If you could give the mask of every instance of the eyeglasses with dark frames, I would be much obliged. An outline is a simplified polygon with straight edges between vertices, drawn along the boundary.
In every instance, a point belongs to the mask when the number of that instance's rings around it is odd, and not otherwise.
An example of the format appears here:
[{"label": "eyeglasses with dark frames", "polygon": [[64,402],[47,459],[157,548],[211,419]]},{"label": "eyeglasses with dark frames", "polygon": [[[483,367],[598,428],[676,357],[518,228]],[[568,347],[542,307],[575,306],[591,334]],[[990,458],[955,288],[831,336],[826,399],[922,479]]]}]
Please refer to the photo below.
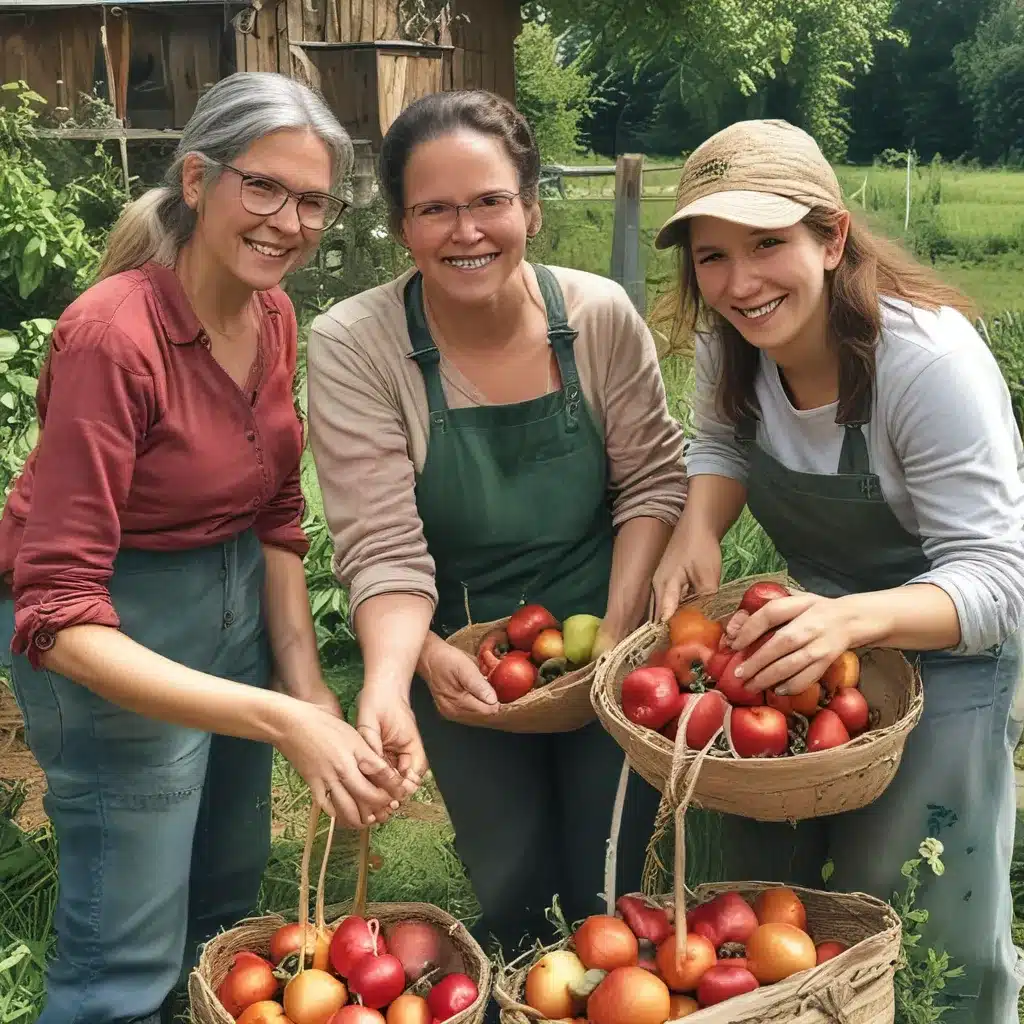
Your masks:
[{"label": "eyeglasses with dark frames", "polygon": [[290,198],[295,200],[300,224],[310,230],[322,231],[332,227],[351,204],[329,193],[315,192],[296,193],[282,183],[268,176],[244,171],[228,163],[207,157],[210,162],[240,176],[240,201],[247,212],[257,216],[271,216],[281,210]]},{"label": "eyeglasses with dark frames", "polygon": [[502,191],[483,195],[468,203],[454,204],[439,202],[423,202],[405,208],[405,212],[409,213],[415,225],[435,230],[453,230],[463,209],[469,211],[476,223],[487,223],[500,220],[508,213],[519,193],[511,193]]}]

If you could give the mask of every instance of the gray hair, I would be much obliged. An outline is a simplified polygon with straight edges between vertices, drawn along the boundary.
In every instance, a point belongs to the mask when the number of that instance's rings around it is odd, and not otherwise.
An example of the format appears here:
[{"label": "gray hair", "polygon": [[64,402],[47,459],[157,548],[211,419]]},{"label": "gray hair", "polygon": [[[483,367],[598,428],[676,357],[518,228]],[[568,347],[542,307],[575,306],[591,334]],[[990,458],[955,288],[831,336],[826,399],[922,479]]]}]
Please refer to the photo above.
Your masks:
[{"label": "gray hair", "polygon": [[[333,191],[348,180],[354,161],[353,147],[349,136],[318,93],[294,79],[272,72],[237,72],[218,82],[202,96],[185,128],[162,185],[149,190],[125,208],[108,237],[96,280],[141,266],[150,259],[171,266],[180,248],[193,234],[197,214],[185,203],[182,188],[182,169],[187,155],[200,154],[212,161],[230,162],[256,141],[278,130],[309,129],[323,141],[330,153]],[[208,162],[204,181],[209,185],[223,172],[217,164]]]}]

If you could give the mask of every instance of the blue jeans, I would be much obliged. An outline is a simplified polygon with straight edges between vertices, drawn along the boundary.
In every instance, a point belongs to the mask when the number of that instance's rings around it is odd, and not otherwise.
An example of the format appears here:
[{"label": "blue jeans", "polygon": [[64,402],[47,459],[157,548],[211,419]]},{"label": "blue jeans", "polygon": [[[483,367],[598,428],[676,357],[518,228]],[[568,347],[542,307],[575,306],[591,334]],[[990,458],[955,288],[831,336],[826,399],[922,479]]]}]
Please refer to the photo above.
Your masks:
[{"label": "blue jeans", "polygon": [[1017,1002],[1024,977],[1021,956],[1010,938],[1013,909],[1009,881],[1016,817],[1013,753],[1024,721],[1021,686],[1024,672],[1024,635],[1023,631],[983,654],[965,657],[936,652],[920,656],[925,706],[920,722],[909,735],[897,776],[878,800],[860,810],[790,825],[722,816],[727,879],[779,881],[822,889],[821,867],[831,857],[835,869],[827,888],[842,892],[862,891],[887,900],[907,886],[899,871],[906,860],[916,857],[920,841],[929,836],[943,841],[945,874],[938,878],[922,863],[918,903],[931,914],[923,930],[923,946],[948,951],[952,965],[964,965],[966,976],[946,984],[950,1007],[943,1024],[1018,1024]]},{"label": "blue jeans", "polygon": [[[0,609],[0,649],[9,660],[14,692],[25,718],[26,740],[48,778],[45,805],[59,845],[59,891],[54,923],[58,950],[47,972],[45,1006],[37,1024],[105,1024],[134,1021],[156,1024],[171,989],[183,985],[197,958],[197,945],[253,911],[269,851],[271,746],[168,724],[127,711],[57,673],[33,670],[26,657],[9,655],[14,612],[9,599]],[[117,557],[109,589],[125,633],[156,652],[201,671],[253,685],[269,686],[270,656],[262,613],[263,555],[256,537],[247,532],[226,543],[184,552],[158,553],[124,550]]]}]

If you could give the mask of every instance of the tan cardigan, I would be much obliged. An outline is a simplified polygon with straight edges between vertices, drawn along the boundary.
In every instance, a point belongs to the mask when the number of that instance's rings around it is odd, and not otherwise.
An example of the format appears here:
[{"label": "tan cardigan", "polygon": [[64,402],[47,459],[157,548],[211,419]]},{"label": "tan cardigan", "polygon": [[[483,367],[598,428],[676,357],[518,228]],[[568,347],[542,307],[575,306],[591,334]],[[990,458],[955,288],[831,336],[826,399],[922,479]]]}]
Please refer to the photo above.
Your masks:
[{"label": "tan cardigan", "polygon": [[[367,598],[389,592],[419,593],[437,604],[434,570],[415,503],[414,482],[424,463],[428,445],[428,406],[423,378],[411,354],[402,295],[411,270],[391,282],[343,300],[313,321],[308,348],[309,431],[327,520],[335,548],[333,571],[350,590],[351,613]],[[682,458],[683,430],[669,412],[653,339],[622,287],[609,279],[573,269],[551,267],[563,290],[569,324],[579,332],[574,349],[583,392],[605,438],[615,525],[642,515],[675,524],[684,505],[686,481]],[[440,366],[447,400],[451,408],[486,404],[486,400],[443,355]],[[531,269],[526,276],[535,301],[544,306]]]}]

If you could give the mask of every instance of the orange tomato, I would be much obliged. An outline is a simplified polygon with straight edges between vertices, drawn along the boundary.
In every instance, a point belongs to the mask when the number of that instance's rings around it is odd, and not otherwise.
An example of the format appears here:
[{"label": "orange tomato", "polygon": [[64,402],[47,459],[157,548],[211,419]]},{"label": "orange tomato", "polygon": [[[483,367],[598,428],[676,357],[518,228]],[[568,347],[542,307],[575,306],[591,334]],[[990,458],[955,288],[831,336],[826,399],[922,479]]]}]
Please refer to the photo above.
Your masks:
[{"label": "orange tomato", "polygon": [[788,924],[773,923],[760,925],[746,944],[747,968],[762,985],[776,983],[802,971],[815,967],[817,955],[814,944],[807,932]]},{"label": "orange tomato", "polygon": [[860,677],[860,663],[857,654],[853,651],[847,650],[840,655],[829,667],[822,677],[821,681],[825,688],[830,694],[843,687],[858,686]]},{"label": "orange tomato", "polygon": [[697,1012],[700,1008],[696,1000],[691,997],[675,993],[670,994],[670,1005],[669,1020],[675,1020],[683,1018]]},{"label": "orange tomato", "polygon": [[786,924],[805,931],[807,922],[806,910],[796,893],[791,889],[780,885],[761,891],[754,900],[754,911],[758,921],[761,925],[777,923]]},{"label": "orange tomato", "polygon": [[656,955],[656,963],[661,976],[672,991],[679,992],[695,991],[703,974],[717,963],[717,952],[712,942],[702,935],[691,932],[686,937],[684,951],[677,960],[676,951],[676,935],[671,935],[659,944]]},{"label": "orange tomato", "polygon": [[695,642],[715,650],[724,632],[721,624],[708,618],[696,608],[682,607],[675,612],[669,621],[670,647],[690,642]]},{"label": "orange tomato", "polygon": [[604,978],[588,999],[587,1006],[587,1018],[591,1024],[661,1024],[670,1019],[670,993],[664,982],[641,967],[630,966],[615,969]]},{"label": "orange tomato", "polygon": [[774,689],[765,690],[766,701],[768,705],[781,711],[788,716],[797,713],[809,718],[813,717],[820,709],[819,704],[822,693],[821,683],[815,682],[800,694],[792,695],[781,695],[776,693]]},{"label": "orange tomato", "polygon": [[639,957],[639,947],[637,938],[625,922],[618,917],[606,915],[592,915],[584,920],[574,934],[573,941],[577,955],[587,969],[597,969],[611,971],[617,968],[636,965]]}]

